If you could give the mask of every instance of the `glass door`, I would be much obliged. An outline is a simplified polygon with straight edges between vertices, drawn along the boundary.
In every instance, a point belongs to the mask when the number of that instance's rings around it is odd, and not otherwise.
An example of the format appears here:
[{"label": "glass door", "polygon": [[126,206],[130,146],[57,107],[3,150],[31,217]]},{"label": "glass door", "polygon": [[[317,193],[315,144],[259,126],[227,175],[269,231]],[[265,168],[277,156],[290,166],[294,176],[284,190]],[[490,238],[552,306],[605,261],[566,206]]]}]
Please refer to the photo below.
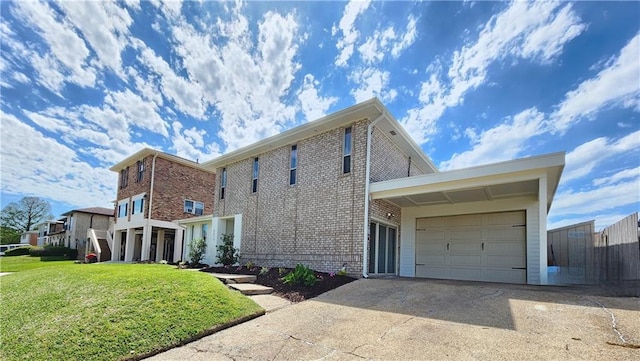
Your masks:
[{"label": "glass door", "polygon": [[374,222],[370,222],[369,239],[369,273],[374,274],[396,274],[396,237],[397,231],[395,227],[390,226]]}]

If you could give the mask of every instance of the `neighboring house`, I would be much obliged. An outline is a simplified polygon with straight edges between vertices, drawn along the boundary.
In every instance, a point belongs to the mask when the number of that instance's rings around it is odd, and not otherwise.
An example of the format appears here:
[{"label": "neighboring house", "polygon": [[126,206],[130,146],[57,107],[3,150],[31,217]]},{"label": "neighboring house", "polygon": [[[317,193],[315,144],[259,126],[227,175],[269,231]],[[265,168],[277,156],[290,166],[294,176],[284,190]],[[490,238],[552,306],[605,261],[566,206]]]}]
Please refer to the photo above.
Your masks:
[{"label": "neighboring house", "polygon": [[21,233],[20,242],[22,244],[28,244],[33,246],[37,246],[38,235],[38,231],[37,230],[33,230],[31,231],[26,231]]},{"label": "neighboring house", "polygon": [[[61,232],[63,229],[63,221],[57,220],[49,220],[38,223],[34,226],[38,231],[37,246],[55,245],[59,242],[62,237]],[[52,236],[55,235],[55,237]]]},{"label": "neighboring house", "polygon": [[134,261],[143,260],[176,262],[184,259],[184,227],[173,221],[179,219],[186,219],[212,214],[214,205],[215,172],[203,169],[198,163],[179,157],[151,149],[145,148],[110,168],[119,174],[119,180],[115,214],[112,261]]},{"label": "neighboring house", "polygon": [[[62,235],[63,241],[61,245],[75,249],[78,249],[78,259],[84,259],[88,240],[88,231],[91,229],[106,238],[106,232],[108,232],[114,220],[114,210],[109,208],[95,207],[86,208],[71,210],[62,214],[60,221],[62,221],[64,230]],[[105,254],[106,259],[110,259],[110,253]],[[109,251],[108,245],[104,251]]]},{"label": "neighboring house", "polygon": [[[337,271],[344,266],[351,275],[390,275],[516,283],[547,284],[547,242],[546,217],[564,167],[564,152],[444,172],[440,172],[379,100],[372,99],[281,133],[196,166],[217,174],[215,186],[215,205],[210,227],[205,233],[214,247],[221,242],[222,234],[232,234],[243,262],[250,261],[259,266],[291,266],[302,263],[320,271]],[[170,191],[180,194],[193,188],[197,182],[181,181]],[[209,222],[206,216],[192,223],[192,233],[202,232],[202,225]],[[111,170],[119,171],[136,160],[135,156]],[[216,250],[208,248],[209,260]],[[182,221],[189,233],[189,223]]]}]

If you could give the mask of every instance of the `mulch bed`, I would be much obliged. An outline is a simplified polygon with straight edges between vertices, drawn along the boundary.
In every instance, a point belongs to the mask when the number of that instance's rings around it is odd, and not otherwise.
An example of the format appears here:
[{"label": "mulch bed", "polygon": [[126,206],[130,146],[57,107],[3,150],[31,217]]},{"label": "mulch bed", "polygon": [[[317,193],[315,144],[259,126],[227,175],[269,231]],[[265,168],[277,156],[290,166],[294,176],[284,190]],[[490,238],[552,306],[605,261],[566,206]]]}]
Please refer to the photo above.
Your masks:
[{"label": "mulch bed", "polygon": [[322,272],[315,272],[318,281],[312,286],[284,284],[280,279],[293,270],[290,268],[269,268],[268,272],[261,274],[261,267],[248,268],[244,266],[238,267],[210,267],[202,269],[201,271],[211,273],[243,274],[248,275],[257,275],[256,283],[265,286],[273,288],[273,294],[287,299],[293,302],[300,302],[314,297],[353,281],[357,279],[347,276],[332,275]]}]

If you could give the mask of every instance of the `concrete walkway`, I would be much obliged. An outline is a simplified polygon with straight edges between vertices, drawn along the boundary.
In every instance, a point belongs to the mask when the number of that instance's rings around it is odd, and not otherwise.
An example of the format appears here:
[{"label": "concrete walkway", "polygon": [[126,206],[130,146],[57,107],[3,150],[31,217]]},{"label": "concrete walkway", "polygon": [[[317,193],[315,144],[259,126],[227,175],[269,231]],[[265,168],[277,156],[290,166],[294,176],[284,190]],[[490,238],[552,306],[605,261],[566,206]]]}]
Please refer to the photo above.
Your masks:
[{"label": "concrete walkway", "polygon": [[5,276],[10,274],[13,272],[0,272],[0,277],[3,276]]},{"label": "concrete walkway", "polygon": [[602,298],[586,289],[579,289],[406,279],[363,279],[351,283],[311,300],[277,309],[265,315],[186,345],[155,356],[152,360],[235,360],[244,359],[269,360],[357,360],[366,359],[389,360],[440,360],[445,359],[468,360],[534,360],[546,359],[579,360],[590,359],[629,360],[638,358],[640,351],[627,346],[640,344],[640,298]]}]

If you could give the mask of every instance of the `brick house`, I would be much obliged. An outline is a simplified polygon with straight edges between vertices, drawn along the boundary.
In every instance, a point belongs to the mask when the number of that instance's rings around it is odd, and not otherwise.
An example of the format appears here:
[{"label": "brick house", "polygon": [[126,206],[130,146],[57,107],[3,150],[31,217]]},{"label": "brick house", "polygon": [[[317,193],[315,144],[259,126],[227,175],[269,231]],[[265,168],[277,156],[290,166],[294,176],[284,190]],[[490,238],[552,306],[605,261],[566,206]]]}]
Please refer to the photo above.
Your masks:
[{"label": "brick house", "polygon": [[319,271],[336,271],[344,267],[353,275],[391,275],[518,283],[546,284],[546,218],[564,166],[564,152],[444,172],[440,172],[379,100],[371,99],[221,156],[202,164],[202,168],[218,175],[215,179],[215,205],[209,233],[215,246],[225,234],[232,234],[242,262],[251,261],[260,266],[292,266],[301,262]]},{"label": "brick house", "polygon": [[117,198],[115,202],[115,217],[112,256],[113,261],[132,261],[143,260],[176,262],[184,258],[183,232],[184,227],[173,221],[179,219],[187,219],[213,213],[215,173],[204,169],[196,162],[155,150],[145,148],[110,168],[119,175]]}]

